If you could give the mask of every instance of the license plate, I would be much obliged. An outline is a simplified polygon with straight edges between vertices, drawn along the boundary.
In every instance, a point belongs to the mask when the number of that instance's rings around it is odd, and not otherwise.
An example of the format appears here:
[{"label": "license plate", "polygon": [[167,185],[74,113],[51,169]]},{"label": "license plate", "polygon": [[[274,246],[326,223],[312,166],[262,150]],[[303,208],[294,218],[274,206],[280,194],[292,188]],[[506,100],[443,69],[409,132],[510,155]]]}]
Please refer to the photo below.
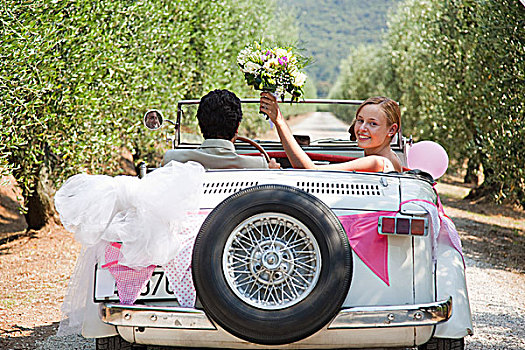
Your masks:
[{"label": "license plate", "polygon": [[[157,267],[154,271],[151,278],[143,288],[137,300],[172,300],[176,299],[169,285],[168,279],[161,267]],[[118,302],[119,300],[115,281],[113,277],[107,269],[100,269],[97,263],[95,272],[94,302],[106,302],[111,301]]]}]

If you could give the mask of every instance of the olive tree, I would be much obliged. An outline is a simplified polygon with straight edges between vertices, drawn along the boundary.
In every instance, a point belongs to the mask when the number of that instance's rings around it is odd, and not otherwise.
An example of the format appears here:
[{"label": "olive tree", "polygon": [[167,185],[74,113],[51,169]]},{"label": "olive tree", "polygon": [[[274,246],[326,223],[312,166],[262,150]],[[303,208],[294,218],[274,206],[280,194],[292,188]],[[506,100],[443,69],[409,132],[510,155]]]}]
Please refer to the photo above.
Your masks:
[{"label": "olive tree", "polygon": [[[436,141],[444,146],[452,161],[452,167],[461,168],[467,163],[467,180],[477,182],[478,170],[483,172],[484,182],[470,194],[471,198],[485,197],[497,201],[506,201],[525,205],[525,122],[524,118],[525,88],[524,80],[525,72],[525,7],[517,1],[455,0],[448,1],[428,0],[405,0],[390,17],[388,28],[383,44],[366,50],[354,50],[345,62],[349,66],[333,94],[339,94],[345,90],[368,96],[382,92],[400,102],[405,133],[414,135],[416,141],[424,139]],[[362,83],[370,77],[373,83]]]},{"label": "olive tree", "polygon": [[[340,67],[341,74],[329,94],[329,98],[340,99],[344,99],[363,100],[371,96],[389,95],[390,87],[389,87],[393,72],[391,68],[389,57],[385,52],[386,46],[381,44],[375,44],[361,45],[351,49],[348,57],[341,62]],[[355,109],[334,105],[327,108],[331,111],[340,119],[350,122],[354,119],[355,115],[348,112]]]},{"label": "olive tree", "polygon": [[0,168],[3,174],[13,174],[22,189],[26,208],[26,218],[30,228],[39,228],[49,219],[52,207],[53,185],[78,172],[119,174],[123,171],[119,168],[120,152],[126,147],[136,159],[151,160],[155,155],[153,138],[141,126],[141,116],[150,107],[160,108],[168,118],[174,116],[177,102],[180,98],[196,97],[213,88],[228,88],[242,94],[247,89],[235,65],[235,57],[241,47],[269,32],[275,33],[279,28],[273,21],[272,3],[261,3],[254,0],[205,2],[197,0],[167,2],[163,1],[85,0],[76,1],[9,0],[0,2],[1,38],[0,59]]},{"label": "olive tree", "polygon": [[394,67],[399,78],[400,101],[405,105],[406,117],[420,138],[432,139],[444,145],[457,166],[467,163],[467,180],[476,182],[476,170],[483,168],[484,182],[471,193],[471,197],[486,197],[497,201],[506,199],[510,202],[525,204],[525,185],[523,173],[525,166],[524,116],[525,88],[524,84],[525,64],[523,60],[525,37],[524,15],[525,9],[519,2],[511,1],[456,0],[447,2],[433,1],[406,1],[389,27],[389,39]]}]

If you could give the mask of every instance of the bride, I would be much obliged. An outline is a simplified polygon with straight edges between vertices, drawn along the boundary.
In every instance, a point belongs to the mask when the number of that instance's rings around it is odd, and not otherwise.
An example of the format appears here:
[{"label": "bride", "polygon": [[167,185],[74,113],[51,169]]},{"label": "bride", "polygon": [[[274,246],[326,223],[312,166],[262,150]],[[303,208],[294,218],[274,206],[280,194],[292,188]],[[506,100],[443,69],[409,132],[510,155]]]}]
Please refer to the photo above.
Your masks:
[{"label": "bride", "polygon": [[370,97],[360,105],[356,113],[356,117],[349,130],[351,140],[357,140],[358,146],[364,149],[365,157],[342,163],[323,165],[315,165],[299,145],[295,139],[280,110],[276,97],[268,92],[262,92],[260,100],[260,111],[268,116],[275,125],[286,154],[294,168],[313,169],[324,169],[354,171],[383,172],[394,171],[402,172],[402,167],[399,159],[390,146],[391,140],[400,128],[400,109],[396,102],[386,97]]}]

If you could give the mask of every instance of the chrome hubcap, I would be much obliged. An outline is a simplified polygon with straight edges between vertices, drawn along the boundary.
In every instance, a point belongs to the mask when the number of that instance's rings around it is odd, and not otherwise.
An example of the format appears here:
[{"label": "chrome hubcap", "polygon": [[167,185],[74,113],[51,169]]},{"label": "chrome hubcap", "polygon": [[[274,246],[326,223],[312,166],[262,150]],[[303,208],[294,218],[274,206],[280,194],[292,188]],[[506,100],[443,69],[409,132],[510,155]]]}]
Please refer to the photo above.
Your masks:
[{"label": "chrome hubcap", "polygon": [[282,309],[293,305],[306,298],[315,286],[318,280],[321,268],[321,257],[318,244],[310,230],[298,220],[285,214],[277,213],[264,213],[249,218],[240,223],[232,232],[225,246],[223,254],[223,269],[226,280],[232,291],[243,301],[252,306],[263,309]]}]

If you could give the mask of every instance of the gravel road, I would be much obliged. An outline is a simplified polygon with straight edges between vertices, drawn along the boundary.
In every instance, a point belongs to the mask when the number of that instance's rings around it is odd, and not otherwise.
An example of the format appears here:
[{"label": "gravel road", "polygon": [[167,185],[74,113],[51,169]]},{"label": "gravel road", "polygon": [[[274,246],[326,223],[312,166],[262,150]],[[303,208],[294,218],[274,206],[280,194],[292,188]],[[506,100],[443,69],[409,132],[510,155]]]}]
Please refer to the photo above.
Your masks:
[{"label": "gravel road", "polygon": [[295,125],[291,125],[291,129],[294,134],[299,134],[310,135],[311,140],[316,140],[326,138],[331,138],[349,140],[349,132],[348,134],[349,125],[338,119],[331,113],[325,112],[316,112]]},{"label": "gravel road", "polygon": [[[467,280],[474,325],[474,335],[466,338],[466,348],[474,350],[512,350],[525,349],[525,275],[496,269],[490,265],[471,259],[467,259]],[[52,336],[38,344],[38,350],[95,349],[94,341],[77,336],[60,337]]]},{"label": "gravel road", "polygon": [[466,338],[466,349],[525,349],[525,275],[496,269],[489,265],[472,259],[466,259],[467,267],[467,279],[469,295],[472,310],[474,327],[474,335]]}]

